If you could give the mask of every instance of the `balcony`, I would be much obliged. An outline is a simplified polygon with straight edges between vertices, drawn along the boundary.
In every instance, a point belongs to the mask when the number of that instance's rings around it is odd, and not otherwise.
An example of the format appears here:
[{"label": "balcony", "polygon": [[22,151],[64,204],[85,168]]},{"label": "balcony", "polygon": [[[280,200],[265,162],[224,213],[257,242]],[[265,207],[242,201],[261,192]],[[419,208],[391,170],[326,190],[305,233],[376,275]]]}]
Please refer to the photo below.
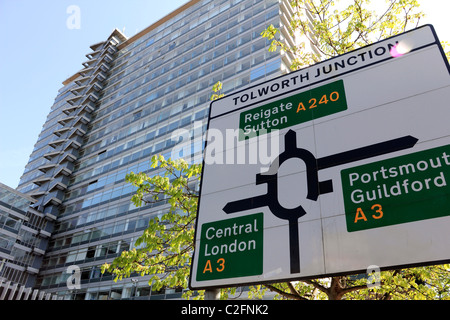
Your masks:
[{"label": "balcony", "polygon": [[50,205],[54,205],[56,206],[61,204],[64,197],[64,191],[57,189],[59,190],[55,190],[46,195],[45,200],[44,198],[43,205],[46,206]]},{"label": "balcony", "polygon": [[60,153],[61,155],[61,151],[54,151],[46,153],[42,156],[46,159],[50,161],[55,157],[59,155]]},{"label": "balcony", "polygon": [[116,48],[112,46],[108,46],[106,49],[106,53],[108,53],[112,55],[116,53],[117,51],[117,49]]},{"label": "balcony", "polygon": [[74,135],[72,138],[68,139],[68,142],[64,149],[64,150],[68,150],[69,148],[73,148],[78,149],[82,146],[83,142],[83,140],[80,136]]},{"label": "balcony", "polygon": [[16,242],[17,243],[14,243],[13,247],[19,249],[28,253],[32,252],[32,248],[25,246]]},{"label": "balcony", "polygon": [[84,76],[88,76],[90,73],[94,68],[91,66],[86,68],[85,68],[79,71],[80,75]]},{"label": "balcony", "polygon": [[42,185],[48,182],[53,178],[51,177],[46,175],[42,175],[40,176],[32,181],[35,184],[39,186],[43,186]]},{"label": "balcony", "polygon": [[41,187],[30,192],[29,195],[32,197],[36,197],[34,198],[40,197],[44,195],[45,195],[46,191],[46,187],[42,187],[41,185]]},{"label": "balcony", "polygon": [[38,167],[38,170],[44,173],[46,173],[50,170],[56,167],[56,164],[54,163],[47,163],[49,164],[45,164]]},{"label": "balcony", "polygon": [[97,59],[90,59],[88,60],[83,62],[82,64],[83,66],[88,67],[94,64],[95,64],[95,63]]},{"label": "balcony", "polygon": [[33,247],[32,251],[33,253],[34,254],[40,256],[44,255],[45,253],[45,251],[37,247]]},{"label": "balcony", "polygon": [[101,62],[95,69],[93,73],[92,72],[92,76],[94,76],[101,72],[106,73],[110,70],[110,68],[109,64],[105,62]]},{"label": "balcony", "polygon": [[97,74],[97,75],[95,79],[100,80],[98,81],[103,82],[107,78],[105,73],[101,71]]},{"label": "balcony", "polygon": [[38,274],[39,270],[39,269],[34,268],[30,266],[27,266],[26,269],[26,271],[32,274]]},{"label": "balcony", "polygon": [[85,135],[87,130],[87,125],[80,120],[76,122],[75,122],[71,131],[68,135],[69,138],[72,138],[74,135],[81,136],[81,137]]},{"label": "balcony", "polygon": [[69,162],[65,162],[67,163],[62,164],[56,169],[55,174],[54,176],[57,177],[60,175],[68,176],[71,175],[74,168],[74,167],[73,163]]},{"label": "balcony", "polygon": [[75,96],[67,99],[66,102],[72,105],[76,105],[76,103],[80,100],[82,96],[78,95],[79,96]]},{"label": "balcony", "polygon": [[99,67],[100,70],[104,72],[108,72],[110,69],[109,65],[106,63],[101,63]]},{"label": "balcony", "polygon": [[51,232],[50,234],[49,232],[42,229],[40,229],[38,235],[44,238],[48,238],[51,236]]},{"label": "balcony", "polygon": [[68,176],[62,175],[59,176],[52,181],[51,180],[49,191],[61,190],[63,191],[67,189],[68,185],[70,180]]},{"label": "balcony", "polygon": [[92,113],[96,108],[96,104],[91,101],[87,101],[84,103],[82,103],[80,112],[85,111],[88,113]]},{"label": "balcony", "polygon": [[[99,99],[98,92],[100,90],[95,90],[94,86],[92,85],[90,85],[88,89],[87,89],[85,93],[85,97],[89,97],[87,96],[92,95],[95,97],[89,99],[92,100],[90,101],[97,102],[95,101]],[[81,102],[83,103],[87,100],[85,99]],[[98,82],[94,82],[97,84],[98,84]]]},{"label": "balcony", "polygon": [[103,60],[108,63],[111,63],[113,61],[113,57],[108,53],[105,53],[102,58],[102,60]]},{"label": "balcony", "polygon": [[53,148],[57,148],[59,146],[63,144],[67,141],[67,138],[62,138],[52,141],[49,142],[48,145]]},{"label": "balcony", "polygon": [[85,96],[81,103],[82,104],[84,104],[90,101],[95,103],[99,98],[99,97],[96,92],[93,91],[86,95]]},{"label": "balcony", "polygon": [[87,84],[89,82],[90,78],[89,76],[84,76],[80,78],[79,78],[74,81],[77,85],[81,86]]},{"label": "balcony", "polygon": [[96,92],[90,92],[88,95],[89,100],[90,100],[95,103],[99,98],[99,97]]},{"label": "balcony", "polygon": [[59,137],[60,137],[70,129],[67,127],[63,127],[59,129],[58,129],[53,132],[53,134]]},{"label": "balcony", "polygon": [[57,122],[62,125],[66,125],[69,122],[75,118],[75,116],[69,116],[58,120]]},{"label": "balcony", "polygon": [[59,161],[59,163],[62,163],[66,161],[73,162],[75,162],[77,159],[79,155],[77,150],[73,148],[70,148],[65,152]]},{"label": "balcony", "polygon": [[79,107],[78,105],[72,105],[70,106],[65,108],[61,111],[64,113],[67,115],[68,115]]},{"label": "balcony", "polygon": [[95,51],[88,53],[85,55],[88,59],[92,60],[96,60],[100,55],[101,51],[100,50],[96,50],[98,51]]},{"label": "balcony", "polygon": [[96,91],[101,91],[103,88],[104,87],[100,84],[101,83],[95,82],[93,83],[91,88]]},{"label": "balcony", "polygon": [[76,96],[80,95],[82,92],[86,87],[84,84],[83,86],[79,86],[70,90],[70,92]]},{"label": "balcony", "polygon": [[100,41],[102,42],[99,42],[90,46],[90,47],[94,52],[90,54],[95,54],[95,53],[100,51],[104,44],[104,41]]},{"label": "balcony", "polygon": [[52,221],[56,220],[56,216],[57,217],[59,213],[59,209],[55,206],[50,206],[45,208],[43,214],[45,219]]},{"label": "balcony", "polygon": [[80,124],[84,124],[86,125],[91,122],[92,117],[91,116],[90,114],[81,114],[74,123],[73,126],[76,126]]}]

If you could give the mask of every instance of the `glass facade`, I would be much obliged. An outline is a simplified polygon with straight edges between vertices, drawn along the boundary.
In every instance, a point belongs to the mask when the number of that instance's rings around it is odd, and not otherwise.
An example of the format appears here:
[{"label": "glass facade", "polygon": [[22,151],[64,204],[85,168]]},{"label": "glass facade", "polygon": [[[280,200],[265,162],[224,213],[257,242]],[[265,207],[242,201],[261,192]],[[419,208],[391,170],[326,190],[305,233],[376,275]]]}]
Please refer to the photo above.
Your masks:
[{"label": "glass facade", "polygon": [[41,264],[48,237],[40,232],[46,221],[43,215],[34,210],[30,209],[30,204],[34,202],[34,199],[0,183],[0,290],[0,301],[4,293],[6,295],[6,290],[2,291],[3,283],[13,283],[17,285],[29,287],[34,284],[38,270],[36,267]]},{"label": "glass facade", "polygon": [[[285,59],[280,53],[268,51],[269,42],[259,35],[270,24],[281,28],[283,15],[290,15],[288,1],[268,0],[193,0],[177,11],[135,36],[128,39],[116,30],[106,41],[92,46],[83,70],[67,80],[59,91],[17,189],[38,199],[34,210],[57,216],[56,220],[47,226],[51,236],[40,266],[35,287],[65,299],[169,299],[181,296],[181,288],[168,288],[154,293],[148,283],[149,277],[135,277],[114,283],[111,275],[101,273],[99,266],[114,259],[124,250],[129,250],[154,216],[162,214],[167,207],[164,203],[135,207],[129,200],[136,189],[124,181],[125,175],[131,171],[158,174],[149,164],[151,156],[157,153],[169,157],[176,142],[170,137],[176,129],[185,128],[190,130],[193,143],[189,154],[182,155],[201,163],[203,147],[202,133],[206,127],[212,86],[218,81],[222,81],[225,94],[282,74]],[[81,289],[74,290],[68,289],[67,280],[71,275],[66,269],[72,265],[79,266],[81,273]],[[14,221],[6,220],[2,223],[14,226]],[[194,123],[203,130],[193,130]]]}]

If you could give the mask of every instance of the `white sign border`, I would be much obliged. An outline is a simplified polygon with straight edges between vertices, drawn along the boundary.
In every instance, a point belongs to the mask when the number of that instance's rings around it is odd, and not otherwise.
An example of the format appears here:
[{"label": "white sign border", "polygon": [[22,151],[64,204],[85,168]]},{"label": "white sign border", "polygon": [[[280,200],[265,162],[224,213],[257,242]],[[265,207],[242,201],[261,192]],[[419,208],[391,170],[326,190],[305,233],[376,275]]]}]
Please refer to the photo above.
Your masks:
[{"label": "white sign border", "polygon": [[[431,32],[433,40],[411,49],[407,54],[430,46],[437,45],[448,72],[450,75],[450,65],[433,26],[430,23],[372,44],[362,47],[339,56],[328,59],[314,65],[280,76],[233,93],[220,99],[211,102],[207,125],[207,133],[212,119],[270,100],[279,99],[284,96],[292,95],[296,92],[340,76],[366,68],[396,58],[388,53],[387,56],[372,62],[327,77],[319,78],[317,81],[308,83],[290,90],[286,90],[275,95],[260,99],[252,102],[231,110],[224,106],[231,105],[228,100],[236,98],[240,94],[244,93],[262,86],[298,76],[306,70],[313,70],[319,68],[324,65],[347,56],[356,54],[359,52],[366,52],[377,45],[398,40],[402,37],[409,34],[420,31]],[[344,272],[313,275],[302,277],[284,278],[276,280],[264,281],[257,281],[216,285],[193,286],[193,277],[196,273],[195,267],[197,267],[195,262],[198,249],[197,247],[193,252],[190,269],[189,283],[188,285],[191,290],[207,290],[220,288],[246,286],[250,285],[288,281],[305,280],[327,277],[366,273],[368,269],[355,270]],[[381,267],[380,271],[388,270],[448,263],[450,260],[436,260],[419,263],[415,263]],[[201,226],[198,225],[203,180],[203,173],[205,165],[204,157],[199,192],[199,199],[194,238],[194,243],[197,244],[197,237],[201,230]],[[221,110],[220,113],[214,114],[215,109]],[[206,149],[208,139],[206,139],[205,144]],[[220,279],[225,281],[228,279]]]}]

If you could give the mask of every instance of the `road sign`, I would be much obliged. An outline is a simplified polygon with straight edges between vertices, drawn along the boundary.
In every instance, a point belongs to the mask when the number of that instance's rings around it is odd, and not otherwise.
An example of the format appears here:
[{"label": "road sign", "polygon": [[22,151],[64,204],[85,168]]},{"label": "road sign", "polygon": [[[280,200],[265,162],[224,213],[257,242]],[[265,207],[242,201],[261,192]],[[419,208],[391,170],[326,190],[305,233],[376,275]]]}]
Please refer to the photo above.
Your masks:
[{"label": "road sign", "polygon": [[450,186],[450,104],[450,67],[432,26],[427,25],[232,94],[211,103],[201,185],[194,253],[191,267],[190,288],[202,289],[365,272],[369,266],[377,266],[382,269],[440,263],[450,261]]}]

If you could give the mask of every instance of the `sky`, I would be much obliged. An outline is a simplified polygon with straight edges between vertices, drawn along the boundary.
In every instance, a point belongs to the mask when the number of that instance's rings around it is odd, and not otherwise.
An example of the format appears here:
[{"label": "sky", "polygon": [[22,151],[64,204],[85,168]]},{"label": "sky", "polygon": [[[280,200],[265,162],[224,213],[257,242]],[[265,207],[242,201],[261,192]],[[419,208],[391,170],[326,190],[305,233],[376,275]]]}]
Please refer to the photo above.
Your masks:
[{"label": "sky", "polygon": [[[115,28],[124,31],[125,36],[130,37],[184,4],[188,0],[168,0],[164,1],[144,0],[17,0],[0,0],[0,29],[2,33],[0,48],[0,182],[11,187],[16,188],[48,114],[63,81],[83,68],[82,62],[88,59],[84,56],[91,51],[90,46],[106,39]],[[76,6],[75,10],[79,10],[79,20],[75,19],[76,13],[71,6]]]},{"label": "sky", "polygon": [[[0,182],[16,189],[34,146],[59,89],[63,86],[61,82],[83,68],[82,63],[88,59],[84,56],[91,51],[89,46],[106,39],[115,28],[121,30],[126,36],[130,37],[184,4],[188,0],[169,0],[163,1],[143,0],[0,0],[0,30],[3,30],[0,48]],[[420,24],[433,23],[440,40],[450,41],[450,20],[447,13],[450,8],[450,0],[419,0],[422,9],[427,16]],[[375,4],[385,3],[383,0],[371,0]]]}]

